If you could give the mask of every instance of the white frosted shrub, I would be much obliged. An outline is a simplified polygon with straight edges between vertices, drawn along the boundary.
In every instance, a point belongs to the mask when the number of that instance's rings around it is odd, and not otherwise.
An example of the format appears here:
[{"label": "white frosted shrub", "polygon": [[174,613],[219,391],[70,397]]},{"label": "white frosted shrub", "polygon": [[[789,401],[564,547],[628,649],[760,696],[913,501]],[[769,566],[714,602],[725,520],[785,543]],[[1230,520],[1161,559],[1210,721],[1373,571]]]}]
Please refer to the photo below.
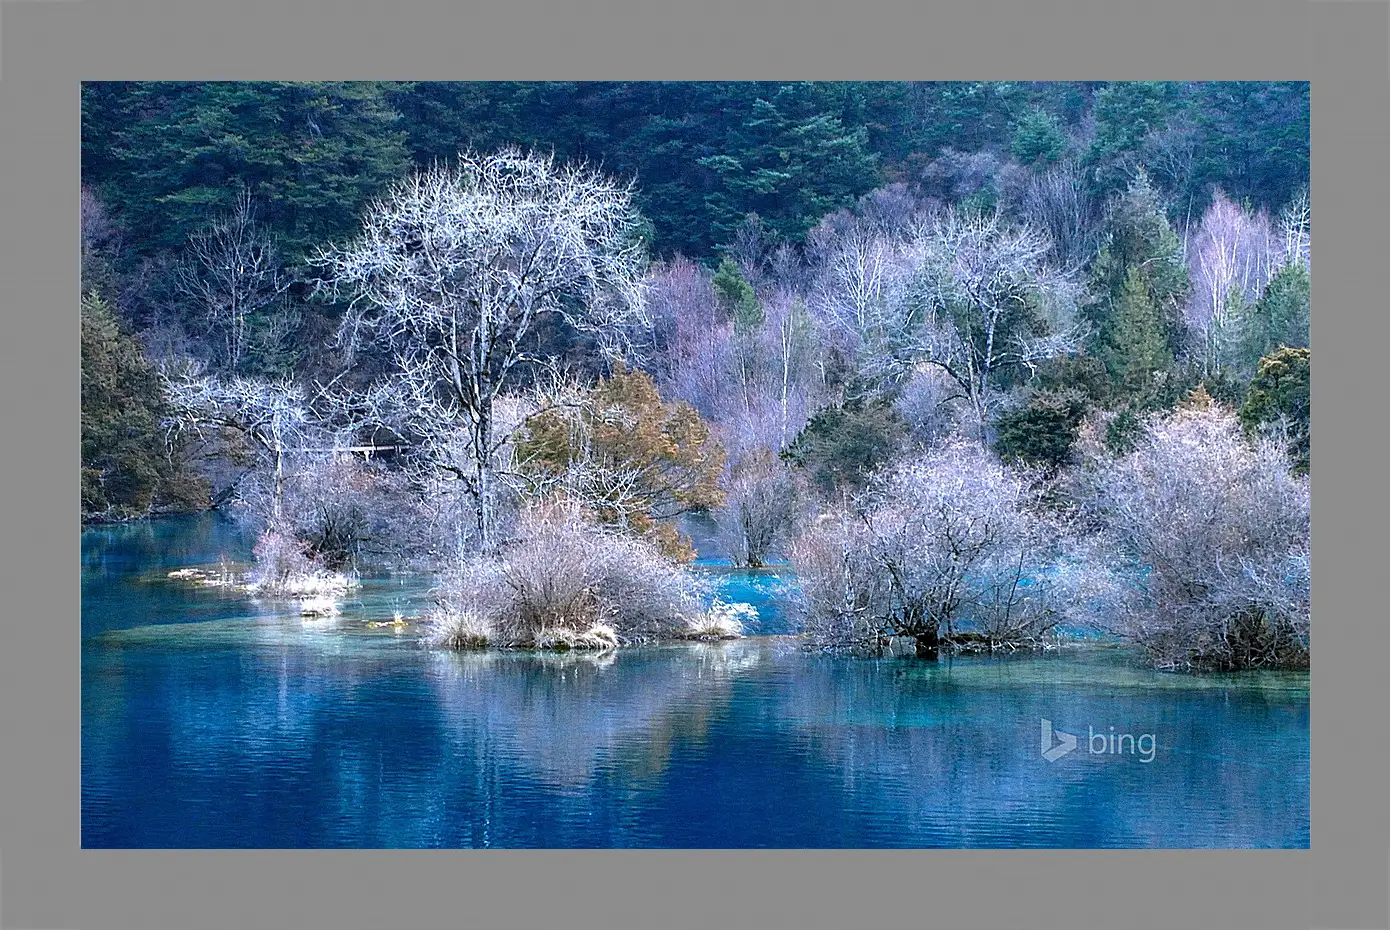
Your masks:
[{"label": "white frosted shrub", "polygon": [[1309,479],[1292,474],[1284,447],[1267,439],[1247,440],[1233,412],[1212,404],[1182,410],[1149,422],[1135,449],[1124,457],[1095,459],[1088,470],[1090,502],[1110,556],[1098,560],[1112,576],[1110,596],[1101,600],[1101,620],[1142,646],[1157,666],[1176,668],[1232,668],[1305,665],[1309,657]]}]

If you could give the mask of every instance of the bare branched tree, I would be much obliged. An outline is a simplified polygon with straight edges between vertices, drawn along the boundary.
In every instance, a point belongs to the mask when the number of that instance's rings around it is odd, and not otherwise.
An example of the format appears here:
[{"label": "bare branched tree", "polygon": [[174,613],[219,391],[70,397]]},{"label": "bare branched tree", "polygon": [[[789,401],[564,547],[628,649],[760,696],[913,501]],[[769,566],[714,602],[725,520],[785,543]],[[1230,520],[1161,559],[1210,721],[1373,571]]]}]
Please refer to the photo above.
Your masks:
[{"label": "bare branched tree", "polygon": [[1144,647],[1156,664],[1166,667],[1242,667],[1306,663],[1309,649],[1309,487],[1307,478],[1292,474],[1284,444],[1268,438],[1247,441],[1233,412],[1210,403],[1185,409],[1148,423],[1136,450],[1118,459],[1101,457],[1088,470],[1088,506],[1095,511],[1105,546],[1090,561],[1098,572],[1109,565],[1115,582],[1111,595],[1096,602],[1109,624]]},{"label": "bare branched tree", "polygon": [[653,371],[665,394],[687,402],[716,426],[732,463],[749,449],[787,446],[813,410],[812,396],[822,381],[818,350],[825,336],[795,286],[799,274],[795,254],[781,248],[776,254],[761,306],[761,321],[741,330],[720,309],[709,273],[681,258],[655,267],[649,281],[649,304],[659,347]]},{"label": "bare branched tree", "polygon": [[1070,274],[1077,274],[1095,255],[1100,245],[1102,224],[1100,211],[1094,197],[1089,193],[1083,173],[1070,163],[1063,163],[1031,178],[1023,197],[1023,214],[1034,227],[1047,231],[1051,244],[1050,258],[1055,265]]},{"label": "bare branched tree", "polygon": [[860,372],[873,380],[897,384],[926,363],[944,371],[973,412],[981,442],[988,442],[987,425],[1010,381],[1030,375],[1039,362],[1080,348],[1084,330],[1075,320],[1079,290],[1071,276],[1056,269],[1049,259],[1053,246],[1047,234],[1030,226],[1008,226],[999,214],[948,211],[904,214],[910,218],[888,227],[855,217],[826,223],[816,231],[813,255],[818,267],[811,304],[819,319],[855,353]]},{"label": "bare branched tree", "polygon": [[692,362],[724,320],[708,271],[697,264],[679,256],[670,261],[654,263],[650,269],[645,287],[647,312],[651,320],[654,351],[650,371],[666,393],[674,393],[696,406],[705,416],[711,413],[705,391],[693,391],[690,397],[678,390],[678,383],[692,378],[703,379],[707,376],[689,372]]},{"label": "bare branched tree", "polygon": [[887,230],[870,221],[847,217],[842,223],[831,217],[813,232],[811,250],[818,267],[812,289],[813,305],[819,314],[853,346],[872,334],[880,319],[894,307],[902,304],[902,294],[913,275],[917,226],[901,227]]},{"label": "bare branched tree", "polygon": [[803,534],[793,548],[793,563],[800,577],[804,618],[813,638],[829,647],[882,649],[894,636],[912,638],[921,657],[935,657],[942,641],[972,630],[992,647],[1018,645],[1040,638],[1059,621],[1064,603],[1047,573],[1054,559],[1060,529],[1041,513],[1039,487],[1028,475],[1005,468],[994,456],[969,441],[944,444],[876,478],[855,509],[830,514]]},{"label": "bare branched tree", "polygon": [[802,256],[797,248],[787,243],[783,243],[774,250],[768,261],[768,277],[770,286],[776,291],[792,293],[800,287],[805,274]]},{"label": "bare branched tree", "polygon": [[756,285],[761,284],[775,244],[774,236],[756,213],[749,213],[735,230],[732,241],[725,248],[725,253],[737,263],[742,273],[749,282]]},{"label": "bare branched tree", "polygon": [[1198,152],[1198,132],[1188,117],[1178,116],[1166,126],[1151,129],[1144,139],[1141,155],[1144,164],[1160,186],[1183,205],[1184,222],[1182,227],[1187,228],[1192,202],[1192,184]]},{"label": "bare branched tree", "polygon": [[897,182],[875,190],[861,197],[856,206],[855,214],[885,233],[892,233],[912,229],[930,215],[934,208],[933,204],[916,195],[905,183]]},{"label": "bare branched tree", "polygon": [[725,547],[735,565],[762,568],[775,553],[784,551],[800,517],[807,491],[786,465],[765,449],[737,464],[731,471],[727,484],[727,503],[715,515]]},{"label": "bare branched tree", "polygon": [[290,285],[273,244],[257,225],[250,191],[243,187],[231,212],[214,220],[191,237],[175,279],[177,293],[190,303],[192,317],[220,347],[219,363],[229,371],[238,371],[242,366],[250,340],[252,317],[281,300]]},{"label": "bare branched tree", "polygon": [[909,429],[911,437],[923,445],[933,445],[954,434],[968,434],[970,424],[964,421],[965,407],[959,386],[940,368],[933,365],[923,364],[904,380],[901,390],[893,405]]},{"label": "bare branched tree", "polygon": [[772,344],[765,348],[764,356],[772,361],[772,393],[776,396],[779,418],[778,450],[786,448],[795,434],[805,423],[807,416],[815,334],[811,318],[799,297],[788,301],[785,297],[770,305],[763,333],[765,342]]},{"label": "bare branched tree", "polygon": [[160,373],[171,410],[166,428],[207,441],[217,439],[217,434],[239,438],[252,455],[252,469],[265,473],[269,490],[263,520],[273,526],[283,521],[287,486],[310,458],[328,456],[339,442],[314,413],[314,401],[323,399],[321,394],[311,397],[303,388],[287,379],[269,380],[237,376],[221,377],[204,373],[198,363],[165,366]]},{"label": "bare branched tree", "polygon": [[319,254],[317,264],[327,270],[335,286],[353,294],[339,337],[349,354],[370,344],[387,349],[396,370],[373,387],[367,410],[390,414],[383,423],[399,432],[434,469],[455,481],[472,502],[476,548],[488,552],[493,546],[496,457],[508,438],[498,432],[493,406],[519,365],[539,361],[522,348],[540,317],[555,313],[576,329],[596,336],[605,352],[619,354],[634,323],[646,325],[642,284],[645,261],[630,189],[585,167],[559,165],[547,157],[506,150],[490,155],[463,153],[453,166],[437,166],[408,178],[367,210],[361,235],[347,247]]},{"label": "bare branched tree", "polygon": [[886,305],[870,331],[867,368],[897,382],[923,362],[940,368],[957,386],[973,414],[980,442],[989,445],[988,425],[1009,381],[1031,375],[1044,360],[1077,351],[1085,334],[1075,315],[1079,287],[1047,262],[1050,246],[1047,237],[1029,226],[1007,227],[998,214],[984,215],[946,211],[911,244],[914,275],[899,299]]},{"label": "bare branched tree", "polygon": [[1218,191],[1196,230],[1185,244],[1193,291],[1186,313],[1187,321],[1203,340],[1203,369],[1205,374],[1219,374],[1237,337],[1242,305],[1255,300],[1280,266],[1281,247],[1265,213],[1251,213]]},{"label": "bare branched tree", "polygon": [[1297,263],[1309,267],[1311,254],[1311,221],[1310,202],[1307,187],[1300,189],[1291,201],[1280,214],[1278,222],[1279,232],[1282,242],[1282,255],[1284,263]]}]

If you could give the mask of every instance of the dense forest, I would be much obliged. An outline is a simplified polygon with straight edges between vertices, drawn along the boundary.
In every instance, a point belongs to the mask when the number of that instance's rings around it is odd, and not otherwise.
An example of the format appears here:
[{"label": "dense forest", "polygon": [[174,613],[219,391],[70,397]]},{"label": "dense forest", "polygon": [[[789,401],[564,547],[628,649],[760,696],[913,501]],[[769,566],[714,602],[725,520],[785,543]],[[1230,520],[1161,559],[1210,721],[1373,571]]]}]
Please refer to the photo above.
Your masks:
[{"label": "dense forest", "polygon": [[739,627],[730,610],[692,611],[683,516],[709,514],[736,565],[791,561],[808,636],[829,646],[876,649],[905,638],[919,651],[1036,642],[1069,618],[1121,629],[1160,665],[1236,667],[1307,663],[1310,242],[1308,85],[1289,83],[88,83],[82,88],[82,517],[119,519],[202,506],[233,506],[259,533],[257,585],[316,594],[370,562],[437,575],[440,643],[606,647],[684,628],[715,637]]}]

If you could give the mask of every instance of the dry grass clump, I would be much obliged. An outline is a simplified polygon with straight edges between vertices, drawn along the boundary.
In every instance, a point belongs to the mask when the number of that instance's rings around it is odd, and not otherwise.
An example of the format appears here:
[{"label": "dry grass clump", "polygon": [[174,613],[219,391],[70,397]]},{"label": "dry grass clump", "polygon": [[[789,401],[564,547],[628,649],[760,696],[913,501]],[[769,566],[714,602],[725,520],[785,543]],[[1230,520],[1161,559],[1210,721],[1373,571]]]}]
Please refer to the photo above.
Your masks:
[{"label": "dry grass clump", "polygon": [[689,620],[685,635],[687,639],[704,640],[724,640],[740,638],[744,635],[745,621],[755,621],[758,616],[756,608],[746,603],[728,603],[716,602],[704,613]]},{"label": "dry grass clump", "polygon": [[358,579],[340,572],[329,571],[308,555],[306,546],[291,534],[282,530],[270,529],[262,534],[254,549],[256,563],[245,589],[254,596],[298,600],[301,615],[309,617],[330,617],[339,614],[338,600],[358,585]]},{"label": "dry grass clump", "polygon": [[436,606],[427,619],[428,639],[436,645],[452,648],[506,647],[552,649],[605,649],[658,638],[682,636],[702,614],[695,579],[651,543],[588,520],[571,509],[554,507],[530,509],[523,514],[514,537],[495,557],[475,559],[441,578],[436,594]]},{"label": "dry grass clump", "polygon": [[327,618],[339,615],[339,607],[337,602],[333,597],[323,595],[303,598],[299,602],[299,612],[302,617]]},{"label": "dry grass clump", "polygon": [[544,628],[536,634],[533,644],[535,648],[561,651],[573,649],[600,650],[617,648],[620,644],[619,636],[614,628],[604,623],[597,623],[587,629],[579,631],[563,626]]},{"label": "dry grass clump", "polygon": [[471,609],[452,612],[441,610],[429,615],[426,620],[430,641],[440,647],[454,649],[473,649],[484,648],[488,645],[491,631],[487,620]]}]

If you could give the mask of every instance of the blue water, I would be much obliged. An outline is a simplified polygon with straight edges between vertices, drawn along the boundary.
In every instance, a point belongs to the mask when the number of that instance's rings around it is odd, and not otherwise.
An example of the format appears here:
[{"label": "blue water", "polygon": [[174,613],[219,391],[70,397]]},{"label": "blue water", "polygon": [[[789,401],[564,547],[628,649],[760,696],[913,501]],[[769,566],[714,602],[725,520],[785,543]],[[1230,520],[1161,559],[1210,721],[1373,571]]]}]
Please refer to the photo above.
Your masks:
[{"label": "blue water", "polygon": [[[307,624],[281,607],[167,580],[173,568],[244,562],[246,541],[215,516],[84,531],[83,538],[82,842],[86,847],[1307,847],[1309,842],[1309,698],[1307,674],[1271,673],[1195,677],[1150,673],[1117,649],[1091,648],[1009,659],[855,659],[807,654],[788,636],[758,635],[737,642],[644,648],[607,655],[447,654],[421,648],[414,635],[366,624],[416,609],[424,590],[418,579],[370,578],[336,622]],[[747,574],[707,563],[723,599],[751,602],[760,609],[759,634],[787,632],[776,601],[789,578],[785,568]],[[1052,763],[1040,757],[1040,720],[1078,736],[1077,749]],[[1152,762],[1133,741],[1110,753],[1112,733],[1153,738]]]}]

